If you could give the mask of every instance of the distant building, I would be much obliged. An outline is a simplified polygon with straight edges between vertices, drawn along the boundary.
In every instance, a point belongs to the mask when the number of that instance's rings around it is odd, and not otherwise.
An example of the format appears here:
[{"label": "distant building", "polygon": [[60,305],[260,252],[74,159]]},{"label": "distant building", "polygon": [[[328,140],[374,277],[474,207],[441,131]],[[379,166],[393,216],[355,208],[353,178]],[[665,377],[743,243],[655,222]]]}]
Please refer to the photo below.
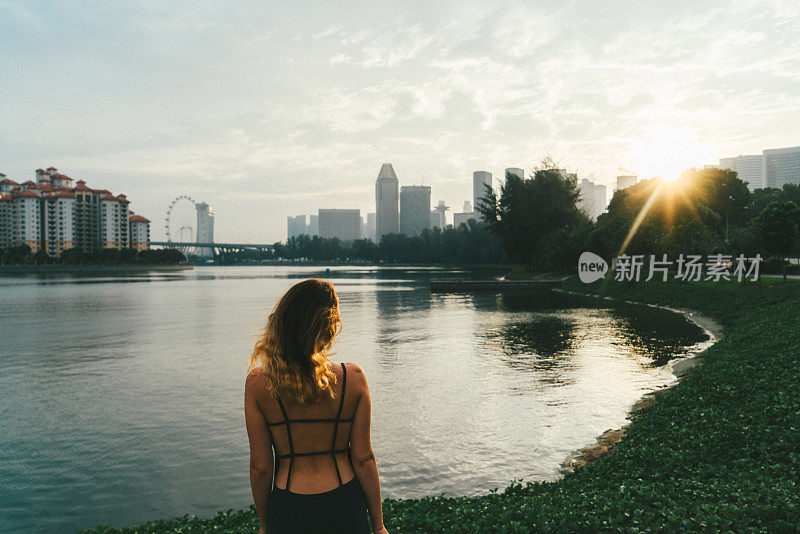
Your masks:
[{"label": "distant building", "polygon": [[423,230],[430,227],[431,189],[429,186],[402,186],[400,192],[400,232],[408,236],[412,236],[421,234]]},{"label": "distant building", "polygon": [[463,211],[460,213],[454,213],[454,228],[458,228],[463,223],[468,224],[467,220],[479,217],[479,214],[474,213],[471,206],[470,201],[464,201],[463,206]]},{"label": "distant building", "polygon": [[138,252],[149,248],[150,239],[149,220],[141,216],[137,215],[131,213],[130,220],[130,248]]},{"label": "distant building", "polygon": [[450,209],[445,203],[444,201],[440,200],[435,208],[430,213],[430,227],[435,228],[444,229],[446,226],[446,211]]},{"label": "distant building", "polygon": [[455,229],[459,228],[461,224],[465,224],[469,225],[468,221],[471,219],[475,219],[475,214],[471,212],[464,212],[460,213],[454,213],[454,223],[453,225]]},{"label": "distant building", "polygon": [[740,179],[745,182],[751,191],[764,187],[764,178],[763,174],[764,166],[764,155],[739,155],[741,156],[720,159],[717,168],[722,169],[726,169],[735,171]]},{"label": "distant building", "polygon": [[587,179],[582,179],[578,186],[580,194],[578,205],[588,216],[594,220],[605,211],[607,204],[607,191],[605,185],[597,184]]},{"label": "distant building", "polygon": [[11,196],[0,190],[0,249],[5,249],[9,247],[11,242],[12,242],[11,231],[13,227],[12,222],[12,201]]},{"label": "distant building", "polygon": [[371,212],[367,214],[365,225],[366,231],[364,237],[376,243],[376,213]]},{"label": "distant building", "polygon": [[[196,243],[214,243],[214,222],[215,214],[209,205],[204,202],[196,203],[197,219],[197,224]],[[197,247],[197,256],[209,258],[214,256],[212,247]]]},{"label": "distant building", "polygon": [[575,180],[577,183],[577,174],[575,173],[568,173],[566,169],[547,169],[549,170],[558,172],[563,178]]},{"label": "distant building", "polygon": [[287,217],[287,239],[299,236],[307,233],[306,216],[305,214],[301,215],[298,215],[294,217],[290,216]]},{"label": "distant building", "polygon": [[390,163],[384,163],[381,168],[375,184],[376,214],[376,240],[380,241],[381,237],[386,234],[399,232],[398,195],[398,179],[392,166]]},{"label": "distant building", "polygon": [[[129,247],[128,237],[129,239],[129,215],[128,202],[123,194],[116,197],[107,192],[100,200],[100,237],[103,248],[112,248],[117,249]],[[73,202],[73,199],[64,199],[64,202]]]},{"label": "distant building", "polygon": [[324,238],[337,238],[341,241],[352,241],[360,238],[361,224],[360,209],[318,209],[319,225],[319,237]]},{"label": "distant building", "polygon": [[492,178],[492,173],[485,171],[475,171],[473,174],[473,209],[477,211],[478,207],[480,206],[479,202],[485,198],[487,193],[486,189],[487,185],[490,189],[493,185]]},{"label": "distant building", "polygon": [[524,175],[524,170],[520,168],[506,168],[505,170],[506,176],[510,175],[514,175],[524,180],[525,176]]},{"label": "distant building", "polygon": [[638,179],[638,175],[620,175],[616,177],[616,190],[624,189],[633,185],[637,183]]},{"label": "distant building", "polygon": [[[52,257],[58,257],[67,249],[76,247],[87,253],[96,253],[105,248],[121,249],[132,248],[129,202],[123,194],[115,196],[107,190],[89,188],[84,180],[77,180],[74,187],[71,178],[57,172],[56,168],[50,167],[46,170],[39,169],[35,171],[36,181],[27,181],[19,184],[0,173],[0,248],[28,245],[33,253],[43,251]],[[147,225],[145,234],[149,236],[149,221],[145,220]],[[143,246],[149,249],[149,237]]]},{"label": "distant building", "polygon": [[763,151],[763,183],[765,187],[776,188],[781,188],[786,184],[800,184],[800,146],[794,147],[778,149],[768,149]]},{"label": "distant building", "polygon": [[319,222],[318,215],[309,215],[309,223],[307,229],[307,234],[311,237],[315,236],[319,236]]}]

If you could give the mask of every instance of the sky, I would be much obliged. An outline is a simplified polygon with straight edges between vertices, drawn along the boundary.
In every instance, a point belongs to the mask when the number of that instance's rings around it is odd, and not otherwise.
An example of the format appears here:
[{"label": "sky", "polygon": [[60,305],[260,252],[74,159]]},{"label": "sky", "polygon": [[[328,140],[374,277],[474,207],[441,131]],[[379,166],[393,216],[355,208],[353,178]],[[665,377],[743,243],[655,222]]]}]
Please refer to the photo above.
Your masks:
[{"label": "sky", "polygon": [[[391,162],[402,185],[431,185],[433,205],[443,199],[455,213],[472,197],[472,171],[491,170],[498,188],[506,167],[520,167],[529,172],[547,156],[580,177],[613,187],[615,175],[668,176],[730,156],[800,144],[800,2],[775,0],[739,2],[556,1],[526,2],[301,2],[46,2],[0,0],[0,172],[19,182],[34,178],[34,169],[52,167],[93,187],[126,194],[134,211],[150,219],[152,240],[164,239],[164,218],[170,202],[181,194],[210,204],[216,213],[215,241],[269,243],[286,240],[286,217],[328,208],[359,208],[363,216],[375,210],[374,183],[382,163]],[[173,225],[191,224],[193,208],[179,203]]]}]

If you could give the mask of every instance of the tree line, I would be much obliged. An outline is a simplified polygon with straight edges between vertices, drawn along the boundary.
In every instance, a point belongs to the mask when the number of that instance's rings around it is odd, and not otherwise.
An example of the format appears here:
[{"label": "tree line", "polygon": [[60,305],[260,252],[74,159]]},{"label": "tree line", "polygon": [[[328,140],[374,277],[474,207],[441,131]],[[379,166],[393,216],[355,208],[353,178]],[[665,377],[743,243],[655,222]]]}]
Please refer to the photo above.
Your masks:
[{"label": "tree line", "polygon": [[173,249],[165,249],[159,250],[151,249],[143,250],[138,252],[129,248],[122,249],[106,248],[96,252],[88,253],[77,247],[64,250],[58,258],[51,257],[42,249],[33,254],[31,247],[25,244],[15,246],[0,250],[0,262],[4,265],[114,265],[136,264],[157,265],[185,263],[187,258],[180,251]]},{"label": "tree line", "polygon": [[513,263],[534,271],[574,272],[579,254],[588,250],[610,259],[623,253],[675,257],[681,254],[742,254],[774,259],[765,265],[766,270],[785,271],[786,262],[782,259],[800,252],[800,185],[789,184],[780,189],[759,189],[752,193],[734,171],[715,169],[688,169],[672,183],[655,177],[614,192],[606,212],[593,221],[579,206],[580,193],[575,176],[561,174],[553,160],[546,159],[528,178],[509,174],[498,192],[487,185],[485,199],[476,209],[477,218],[457,227],[430,228],[415,236],[394,233],[383,236],[378,244],[365,238],[345,243],[336,238],[301,235],[274,244],[274,250],[230,254],[224,259],[226,263],[287,259],[321,262],[344,261],[460,264]]},{"label": "tree line", "polygon": [[289,238],[286,243],[275,243],[273,254],[274,258],[293,259],[306,259],[316,261],[358,260],[368,262],[435,263],[444,263],[470,265],[475,264],[498,263],[504,258],[504,252],[501,244],[484,226],[473,219],[457,228],[448,225],[445,229],[429,228],[423,230],[420,235],[410,236],[398,233],[384,234],[378,244],[365,238],[343,243],[337,238],[323,238],[316,236],[301,235]]},{"label": "tree line", "polygon": [[800,253],[800,185],[788,184],[781,189],[767,188],[751,192],[734,170],[689,168],[674,181],[652,178],[615,192],[606,211],[594,222],[578,207],[579,192],[576,178],[562,175],[551,162],[547,162],[527,179],[508,174],[499,194],[487,188],[487,201],[477,208],[491,232],[501,239],[507,258],[535,270],[574,271],[579,255],[588,250],[610,259],[623,253],[675,257],[681,254],[725,254],[769,257],[785,273],[785,258]]}]

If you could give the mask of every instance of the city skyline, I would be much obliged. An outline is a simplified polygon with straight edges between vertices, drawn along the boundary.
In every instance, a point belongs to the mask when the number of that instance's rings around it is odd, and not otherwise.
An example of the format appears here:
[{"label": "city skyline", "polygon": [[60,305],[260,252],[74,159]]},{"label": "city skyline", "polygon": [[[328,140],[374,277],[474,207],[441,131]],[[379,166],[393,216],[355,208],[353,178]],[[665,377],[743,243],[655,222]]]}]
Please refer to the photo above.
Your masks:
[{"label": "city skyline", "polygon": [[432,201],[458,207],[470,197],[468,182],[474,170],[485,170],[500,178],[508,166],[531,169],[548,154],[559,166],[611,189],[618,174],[665,175],[730,157],[800,144],[792,127],[800,118],[800,24],[800,5],[777,1],[643,6],[639,3],[591,4],[452,3],[434,6],[365,3],[345,13],[332,4],[260,6],[254,3],[233,11],[220,5],[125,6],[66,4],[49,6],[9,1],[0,5],[0,56],[6,71],[16,73],[0,100],[0,171],[21,182],[43,162],[114,190],[126,190],[143,215],[155,222],[153,240],[162,239],[160,221],[171,199],[183,193],[206,199],[215,207],[217,241],[277,242],[285,238],[287,216],[332,206],[373,212],[374,166],[390,160],[403,183],[432,187]]}]

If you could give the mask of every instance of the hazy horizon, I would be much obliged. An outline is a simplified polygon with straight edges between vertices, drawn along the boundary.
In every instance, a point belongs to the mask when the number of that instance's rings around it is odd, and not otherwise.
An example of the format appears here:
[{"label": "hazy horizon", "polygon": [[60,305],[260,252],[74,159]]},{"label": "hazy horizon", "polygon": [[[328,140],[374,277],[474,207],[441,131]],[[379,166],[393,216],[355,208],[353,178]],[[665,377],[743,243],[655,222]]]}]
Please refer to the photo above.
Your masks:
[{"label": "hazy horizon", "polygon": [[128,195],[133,211],[150,219],[152,240],[163,239],[163,217],[172,199],[181,194],[209,203],[216,212],[215,240],[269,243],[286,239],[286,217],[328,208],[360,208],[363,215],[374,210],[374,183],[382,163],[391,161],[402,185],[431,185],[433,206],[442,199],[450,206],[449,218],[472,196],[472,171],[487,170],[500,179],[506,166],[531,169],[547,155],[564,168],[612,188],[615,175],[630,171],[645,178],[718,162],[718,158],[800,145],[800,4],[780,1],[686,3],[646,7],[638,2],[600,2],[482,3],[294,3],[285,5],[193,3],[128,5],[84,2],[67,4],[0,1],[0,60],[7,75],[0,101],[0,171],[16,181],[34,180],[34,170],[51,166],[94,187]]}]

